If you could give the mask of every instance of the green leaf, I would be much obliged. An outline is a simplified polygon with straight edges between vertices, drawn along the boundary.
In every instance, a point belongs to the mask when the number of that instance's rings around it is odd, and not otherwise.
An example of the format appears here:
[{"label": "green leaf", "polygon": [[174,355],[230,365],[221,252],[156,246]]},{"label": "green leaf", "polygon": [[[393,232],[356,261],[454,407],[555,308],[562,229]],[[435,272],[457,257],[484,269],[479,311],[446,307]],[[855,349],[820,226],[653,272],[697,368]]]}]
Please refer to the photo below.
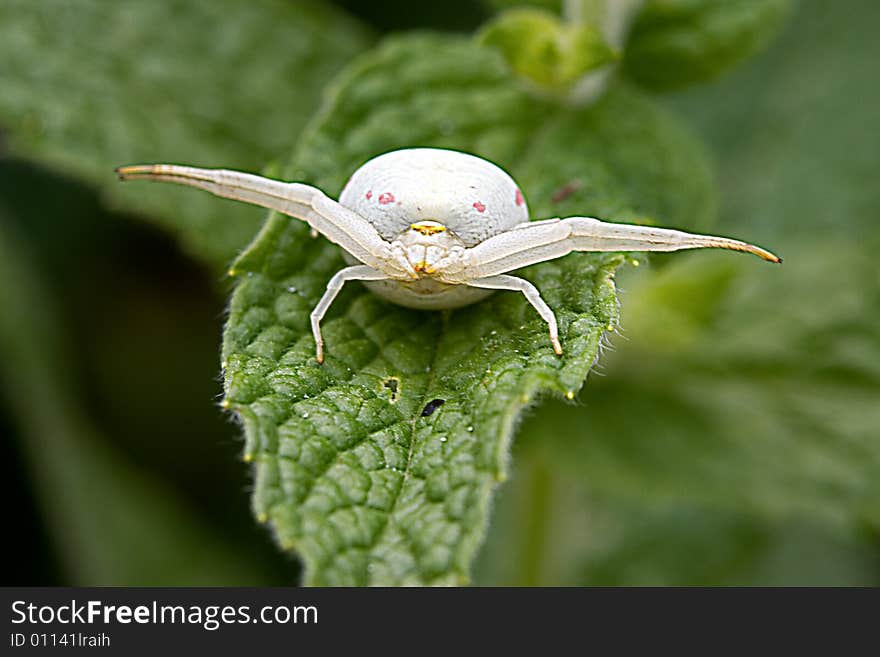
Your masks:
[{"label": "green leaf", "polygon": [[685,113],[717,155],[725,217],[744,234],[780,241],[806,232],[821,239],[825,234],[854,233],[863,239],[880,232],[877,209],[880,205],[880,185],[875,184],[880,166],[880,148],[875,147],[873,126],[880,103],[880,93],[874,62],[880,60],[880,46],[875,27],[880,21],[880,4],[871,0],[851,0],[844,12],[835,3],[803,2],[783,34],[764,55],[709,88],[696,88],[674,98],[675,108]]},{"label": "green leaf", "polygon": [[[880,91],[871,81],[880,48],[872,26],[880,14],[878,3],[862,0],[845,13],[822,3],[804,3],[781,40],[760,59],[710,90],[696,90],[675,102],[698,123],[719,155],[726,231],[746,235],[761,235],[786,258],[778,273],[699,256],[680,257],[661,275],[630,284],[623,324],[629,340],[605,383],[630,387],[647,415],[653,406],[670,417],[668,434],[674,436],[669,465],[645,473],[656,485],[712,500],[722,487],[728,503],[763,512],[797,512],[827,523],[878,526],[880,452],[875,438],[880,420],[874,400],[880,380],[880,351],[876,329],[880,316],[875,254],[880,237],[876,217],[880,194],[872,181],[880,164],[880,152],[865,141]],[[699,451],[695,462],[674,464],[676,446]],[[697,435],[694,425],[705,420],[708,439]],[[681,298],[700,299],[688,310]],[[673,371],[680,385],[669,390]],[[701,492],[700,478],[713,485]],[[676,419],[674,407],[689,416]]]},{"label": "green leaf", "polygon": [[550,462],[528,446],[515,454],[518,467],[493,506],[493,528],[475,566],[475,580],[479,585],[608,586],[829,586],[872,585],[880,581],[873,534],[856,528],[841,528],[806,517],[769,518],[751,513],[749,509],[732,510],[695,499],[659,500],[596,490],[585,475]]},{"label": "green leaf", "polygon": [[64,0],[8,0],[0,6],[0,119],[12,152],[41,161],[101,187],[113,203],[137,213],[147,214],[179,234],[189,252],[218,268],[225,266],[257,230],[262,214],[255,209],[173,189],[142,190],[119,184],[112,172],[116,165],[159,161],[256,170],[289,149],[318,104],[324,82],[367,43],[366,31],[339,11],[316,2],[278,0],[193,2],[186,0],[155,2],[82,0],[73,4]]},{"label": "green leaf", "polygon": [[[880,97],[880,86],[873,83],[880,47],[875,32],[880,6],[871,0],[858,0],[842,11],[833,3],[803,2],[785,32],[764,54],[711,87],[696,88],[674,98],[674,105],[705,135],[718,160],[722,190],[721,233],[744,237],[780,250],[786,261],[778,270],[720,254],[670,255],[662,272],[638,270],[639,279],[623,279],[622,334],[601,365],[606,376],[595,380],[578,411],[552,402],[525,421],[514,455],[516,467],[493,512],[493,528],[474,578],[481,584],[531,583],[548,584],[870,585],[880,582],[877,554],[877,383],[880,370],[876,261],[880,188],[873,182],[880,167],[880,151],[867,139]],[[538,537],[523,531],[524,504],[540,499],[527,513],[541,518]],[[549,486],[533,474],[540,464],[553,475]]]},{"label": "green leaf", "polygon": [[[880,313],[880,293],[873,258],[851,242],[836,240],[821,245],[789,245],[780,271],[714,254],[679,255],[662,270],[628,277],[621,324],[628,339],[603,363],[608,375],[592,384],[581,408],[549,403],[526,420],[521,429],[519,462],[510,496],[498,506],[498,526],[482,556],[479,583],[629,585],[750,584],[864,584],[878,581],[876,538],[880,525],[880,446],[875,438],[880,421],[880,343],[875,326]],[[523,500],[544,500],[529,516],[542,518],[536,532],[523,531]],[[702,299],[715,296],[708,312]]]},{"label": "green leaf", "polygon": [[21,440],[19,447],[47,526],[68,583],[78,585],[251,585],[267,583],[270,578],[263,568],[229,545],[224,536],[208,525],[185,500],[162,481],[148,475],[102,435],[84,413],[82,400],[78,399],[69,350],[59,318],[18,234],[12,229],[10,217],[0,209],[0,277],[5,283],[0,288],[0,390]]},{"label": "green leaf", "polygon": [[610,517],[602,529],[608,531],[603,545],[580,564],[577,581],[592,586],[857,586],[876,585],[880,580],[874,545],[863,532],[845,531],[803,518],[772,521],[743,512],[732,512],[724,509],[676,504],[658,508],[630,505],[617,508],[617,523]]},{"label": "green leaf", "polygon": [[648,0],[632,27],[625,55],[624,66],[626,73],[641,84],[653,90],[667,90],[709,80],[761,50],[779,29],[791,6],[790,0],[727,0],[720,2],[713,0]]},{"label": "green leaf", "polygon": [[553,11],[558,14],[562,12],[563,0],[484,0],[485,4],[492,8],[503,10],[520,7],[534,7]]},{"label": "green leaf", "polygon": [[560,18],[545,10],[524,8],[506,11],[491,22],[480,32],[479,39],[483,44],[501,51],[515,73],[522,76],[539,87],[551,91],[562,91],[584,75],[615,60],[617,56],[594,26],[565,24]]},{"label": "green leaf", "polygon": [[[283,548],[298,551],[304,559],[308,584],[449,584],[467,581],[470,562],[485,532],[491,490],[505,477],[510,434],[520,410],[544,391],[573,397],[596,359],[601,335],[615,323],[617,312],[612,276],[622,257],[608,254],[577,254],[525,270],[559,317],[565,357],[554,357],[543,323],[519,295],[501,294],[454,313],[417,312],[388,304],[356,284],[346,287],[324,324],[328,360],[317,366],[307,318],[332,274],[344,265],[339,250],[322,239],[314,240],[303,223],[275,215],[234,266],[240,281],[233,296],[224,341],[226,403],[241,416],[246,434],[245,458],[256,463],[255,514],[272,526]],[[592,108],[574,111],[534,98],[522,90],[497,52],[454,37],[422,36],[391,40],[356,61],[336,83],[327,105],[300,144],[286,178],[311,182],[334,196],[357,166],[380,152],[416,145],[455,148],[485,156],[509,170],[521,184],[536,217],[585,214],[617,218],[655,217],[679,225],[705,222],[713,210],[711,183],[700,147],[667,114],[634,90],[618,85]],[[422,412],[434,399],[446,402],[427,417]]]},{"label": "green leaf", "polygon": [[[875,439],[880,421],[880,344],[875,323],[880,314],[880,291],[873,254],[848,241],[828,239],[819,245],[788,243],[784,268],[774,271],[749,263],[731,264],[701,253],[678,258],[661,272],[629,281],[623,324],[629,342],[607,365],[614,374],[591,388],[590,401],[581,409],[558,407],[542,409],[522,429],[551,454],[564,454],[558,465],[573,468],[595,488],[645,500],[699,500],[719,508],[748,512],[766,518],[800,518],[834,527],[880,526],[880,443]],[[718,297],[708,322],[679,300],[703,286],[697,295]],[[580,426],[576,433],[562,428]],[[678,332],[688,326],[701,328]]]}]

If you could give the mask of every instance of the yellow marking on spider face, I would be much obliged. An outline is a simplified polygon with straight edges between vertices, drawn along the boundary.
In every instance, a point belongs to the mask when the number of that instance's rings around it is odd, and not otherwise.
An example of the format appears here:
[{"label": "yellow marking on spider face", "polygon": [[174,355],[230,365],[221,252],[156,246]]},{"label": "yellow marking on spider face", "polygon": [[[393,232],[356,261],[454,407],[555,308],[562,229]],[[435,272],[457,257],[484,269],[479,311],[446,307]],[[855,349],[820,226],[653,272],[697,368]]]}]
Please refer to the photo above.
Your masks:
[{"label": "yellow marking on spider face", "polygon": [[423,260],[418,263],[413,267],[416,272],[422,272],[430,275],[431,274],[435,273],[435,269],[427,264],[427,262]]},{"label": "yellow marking on spider face", "polygon": [[436,224],[414,223],[411,225],[411,229],[415,230],[424,235],[428,236],[446,231],[447,230],[445,226]]}]

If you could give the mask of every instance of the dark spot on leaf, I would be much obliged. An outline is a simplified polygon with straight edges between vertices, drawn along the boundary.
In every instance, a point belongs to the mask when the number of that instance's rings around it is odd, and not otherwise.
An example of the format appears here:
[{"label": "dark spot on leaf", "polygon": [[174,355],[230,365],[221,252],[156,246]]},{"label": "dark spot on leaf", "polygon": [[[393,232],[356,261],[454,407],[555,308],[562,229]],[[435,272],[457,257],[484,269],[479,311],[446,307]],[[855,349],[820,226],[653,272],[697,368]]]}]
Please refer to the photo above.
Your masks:
[{"label": "dark spot on leaf", "polygon": [[421,417],[427,417],[433,414],[435,410],[441,406],[445,403],[445,399],[434,399],[426,404],[421,413]]},{"label": "dark spot on leaf", "polygon": [[570,181],[559,188],[554,192],[551,198],[553,203],[559,203],[566,199],[583,186],[583,183],[579,180],[575,179],[575,180]]},{"label": "dark spot on leaf", "polygon": [[383,385],[386,388],[390,391],[390,401],[393,403],[397,401],[399,397],[400,385],[400,378],[391,376],[384,380]]}]

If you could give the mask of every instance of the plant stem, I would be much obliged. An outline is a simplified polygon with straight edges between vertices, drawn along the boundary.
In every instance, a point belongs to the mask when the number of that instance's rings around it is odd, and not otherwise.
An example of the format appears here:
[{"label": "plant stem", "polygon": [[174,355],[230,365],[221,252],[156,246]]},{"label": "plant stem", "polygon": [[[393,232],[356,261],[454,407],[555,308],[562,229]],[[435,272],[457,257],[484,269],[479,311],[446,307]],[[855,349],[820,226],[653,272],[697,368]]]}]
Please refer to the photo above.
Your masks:
[{"label": "plant stem", "polygon": [[527,479],[528,498],[524,516],[524,535],[521,559],[522,567],[520,578],[520,586],[538,586],[544,584],[543,575],[548,521],[551,512],[552,486],[553,482],[550,469],[538,453],[533,452],[530,456],[527,470],[522,473]]}]

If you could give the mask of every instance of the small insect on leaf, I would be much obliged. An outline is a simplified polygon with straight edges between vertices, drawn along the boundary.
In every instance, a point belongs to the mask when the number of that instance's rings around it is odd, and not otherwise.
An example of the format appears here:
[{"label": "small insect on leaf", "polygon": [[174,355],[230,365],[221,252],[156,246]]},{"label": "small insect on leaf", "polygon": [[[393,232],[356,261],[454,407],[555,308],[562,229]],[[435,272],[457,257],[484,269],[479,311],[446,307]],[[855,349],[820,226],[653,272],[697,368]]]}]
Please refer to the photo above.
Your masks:
[{"label": "small insect on leaf", "polygon": [[428,417],[432,415],[436,410],[444,404],[446,400],[442,399],[436,398],[427,403],[423,409],[421,413],[421,417]]}]

